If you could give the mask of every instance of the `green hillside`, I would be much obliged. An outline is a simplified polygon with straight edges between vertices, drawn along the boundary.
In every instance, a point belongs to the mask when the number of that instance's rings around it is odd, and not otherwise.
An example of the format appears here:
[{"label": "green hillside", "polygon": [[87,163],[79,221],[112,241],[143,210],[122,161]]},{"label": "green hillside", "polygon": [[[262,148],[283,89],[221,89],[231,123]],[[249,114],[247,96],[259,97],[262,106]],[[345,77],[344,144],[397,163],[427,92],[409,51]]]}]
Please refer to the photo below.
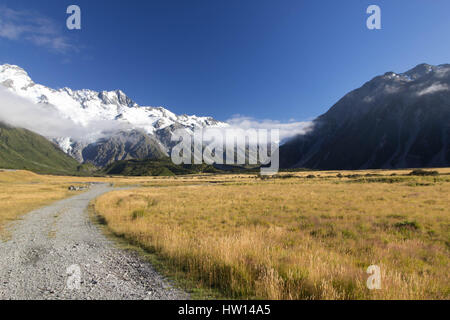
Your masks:
[{"label": "green hillside", "polygon": [[111,175],[138,176],[167,176],[192,174],[209,173],[235,173],[258,172],[259,167],[255,166],[251,167],[249,166],[227,165],[209,165],[205,164],[191,165],[175,165],[169,158],[157,160],[146,159],[144,160],[131,160],[117,161],[104,168],[103,173]]},{"label": "green hillside", "polygon": [[201,173],[215,173],[220,171],[211,166],[203,164],[201,165],[176,165],[171,162],[169,158],[165,159],[157,160],[135,160],[117,161],[106,167],[104,170],[105,174],[132,176],[168,176]]},{"label": "green hillside", "polygon": [[67,155],[56,146],[45,138],[37,134],[25,129],[11,127],[0,122],[0,169],[24,169],[34,171],[39,173],[60,174],[73,174],[77,172],[77,168],[79,164],[76,160]]}]

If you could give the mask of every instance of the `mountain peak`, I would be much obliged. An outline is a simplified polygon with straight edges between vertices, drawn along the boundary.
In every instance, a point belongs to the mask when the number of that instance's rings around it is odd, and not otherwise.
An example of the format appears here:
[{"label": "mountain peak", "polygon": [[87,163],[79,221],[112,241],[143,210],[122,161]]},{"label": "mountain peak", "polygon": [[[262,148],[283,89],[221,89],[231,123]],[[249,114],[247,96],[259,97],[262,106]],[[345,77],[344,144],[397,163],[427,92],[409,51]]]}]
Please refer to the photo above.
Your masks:
[{"label": "mountain peak", "polygon": [[138,106],[133,100],[126,95],[123,91],[119,90],[116,90],[112,91],[103,91],[98,94],[98,96],[104,103],[108,104],[123,105],[129,107],[134,107]]},{"label": "mountain peak", "polygon": [[24,72],[26,71],[22,68],[16,65],[6,64],[2,64],[4,65],[0,65],[0,69],[9,69],[20,70]]},{"label": "mountain peak", "polygon": [[29,86],[35,84],[31,79],[26,71],[17,65],[4,64],[0,66],[0,84],[4,83],[3,84],[8,87],[12,88],[17,89]]},{"label": "mountain peak", "polygon": [[[134,101],[121,90],[117,89],[112,91],[96,91],[87,89],[75,90],[66,87],[59,89],[54,89],[38,84],[33,83],[26,72],[20,67],[9,65],[2,65],[0,69],[0,86],[6,87],[10,91],[37,104],[51,105],[52,110],[62,118],[70,120],[75,124],[81,126],[74,131],[88,132],[82,137],[75,135],[71,137],[66,135],[68,131],[64,130],[60,135],[53,134],[52,139],[66,152],[72,155],[81,161],[91,159],[83,154],[84,149],[87,148],[86,143],[94,143],[98,137],[109,136],[117,130],[143,130],[148,137],[152,137],[154,144],[160,145],[166,153],[172,146],[169,134],[179,126],[191,130],[196,127],[226,126],[226,124],[207,117],[189,116],[179,116],[162,107],[141,106]],[[110,147],[114,149],[116,145],[111,143]],[[147,149],[145,143],[141,148]]]},{"label": "mountain peak", "polygon": [[280,156],[281,166],[331,170],[342,169],[391,168],[404,168],[448,166],[450,162],[450,138],[447,128],[450,121],[450,65],[433,66],[428,64],[421,64],[403,74],[388,72],[381,76],[376,77],[346,95],[316,120],[314,129],[306,135],[297,137],[280,148]]},{"label": "mountain peak", "polygon": [[418,65],[412,69],[404,73],[404,75],[405,75],[415,80],[416,80],[436,70],[436,66],[431,65],[424,63]]}]

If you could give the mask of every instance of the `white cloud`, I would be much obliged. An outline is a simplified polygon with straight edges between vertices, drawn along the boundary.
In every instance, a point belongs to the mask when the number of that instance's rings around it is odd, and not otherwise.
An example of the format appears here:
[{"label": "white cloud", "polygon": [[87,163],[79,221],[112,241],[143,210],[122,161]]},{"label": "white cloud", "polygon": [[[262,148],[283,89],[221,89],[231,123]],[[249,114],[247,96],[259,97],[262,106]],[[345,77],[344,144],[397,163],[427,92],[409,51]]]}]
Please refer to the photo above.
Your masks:
[{"label": "white cloud", "polygon": [[374,98],[373,96],[368,96],[364,97],[363,101],[367,103],[369,103],[373,102]]},{"label": "white cloud", "polygon": [[49,138],[70,137],[78,141],[92,142],[102,137],[108,133],[129,129],[126,124],[106,120],[92,121],[85,126],[80,125],[69,119],[62,116],[55,107],[49,104],[36,104],[24,98],[18,96],[0,85],[0,121],[15,127],[25,128]]},{"label": "white cloud", "polygon": [[435,71],[436,77],[441,78],[447,77],[450,72],[450,66],[446,65],[439,65]]},{"label": "white cloud", "polygon": [[391,85],[386,85],[384,89],[386,93],[391,94],[393,94],[397,93],[400,89],[400,87],[399,86]]},{"label": "white cloud", "polygon": [[62,35],[61,28],[59,28],[55,22],[35,12],[14,10],[4,6],[0,6],[0,37],[5,39],[18,41],[20,40],[29,42],[35,45],[45,47],[60,53],[64,53],[70,50],[76,50],[76,47],[72,45],[68,39]]},{"label": "white cloud", "polygon": [[282,122],[275,120],[265,119],[267,120],[258,120],[250,117],[240,116],[242,115],[237,115],[226,121],[230,126],[232,128],[247,130],[248,129],[278,129],[280,133],[280,140],[283,141],[292,137],[305,134],[313,129],[313,121],[296,121],[292,120],[288,122]]},{"label": "white cloud", "polygon": [[419,96],[421,96],[438,92],[443,91],[449,91],[450,89],[448,85],[447,84],[443,84],[438,82],[439,83],[435,83],[428,87],[424,89],[423,89],[416,94]]}]

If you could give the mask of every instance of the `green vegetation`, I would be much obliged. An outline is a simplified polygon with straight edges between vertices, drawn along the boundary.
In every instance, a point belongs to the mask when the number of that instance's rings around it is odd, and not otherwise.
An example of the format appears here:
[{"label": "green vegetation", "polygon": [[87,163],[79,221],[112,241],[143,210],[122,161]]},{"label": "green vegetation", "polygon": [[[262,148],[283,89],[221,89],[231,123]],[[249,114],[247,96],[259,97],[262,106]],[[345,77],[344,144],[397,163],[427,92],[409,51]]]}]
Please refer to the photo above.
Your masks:
[{"label": "green vegetation", "polygon": [[176,165],[172,163],[170,159],[157,160],[133,160],[117,161],[111,164],[104,169],[103,172],[109,175],[139,176],[167,176],[182,175],[200,173],[214,173],[219,172],[214,167],[206,165]]},{"label": "green vegetation", "polygon": [[90,163],[82,163],[84,164],[79,164],[77,167],[77,171],[78,175],[82,175],[85,176],[89,175],[94,176],[102,175],[99,168],[94,165]]},{"label": "green vegetation", "polygon": [[428,171],[421,169],[416,169],[411,172],[410,175],[415,176],[438,176],[439,174],[439,172],[437,171]]},{"label": "green vegetation", "polygon": [[207,173],[229,173],[250,172],[258,170],[260,169],[256,167],[235,166],[227,165],[209,165],[205,164],[195,165],[177,165],[172,162],[170,158],[167,158],[159,160],[132,160],[116,161],[105,168],[102,172],[109,175],[138,176],[170,176],[194,174]]},{"label": "green vegetation", "polygon": [[76,173],[79,163],[74,159],[67,155],[56,146],[45,138],[28,130],[19,128],[13,128],[1,123],[0,124],[0,168],[7,169],[20,169],[29,170],[40,173],[65,174],[72,174]]}]

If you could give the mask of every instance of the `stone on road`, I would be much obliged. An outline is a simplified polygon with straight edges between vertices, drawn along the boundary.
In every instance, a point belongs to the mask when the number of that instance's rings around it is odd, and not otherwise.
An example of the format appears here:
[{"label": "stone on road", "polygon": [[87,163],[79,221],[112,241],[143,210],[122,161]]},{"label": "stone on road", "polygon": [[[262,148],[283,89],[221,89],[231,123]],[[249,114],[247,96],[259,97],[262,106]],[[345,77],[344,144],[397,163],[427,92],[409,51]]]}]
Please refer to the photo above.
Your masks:
[{"label": "stone on road", "polygon": [[87,210],[89,202],[100,195],[113,189],[105,185],[95,185],[88,191],[70,198],[62,200],[44,208],[31,212],[9,226],[10,238],[0,242],[0,299],[188,299],[186,293],[172,287],[168,281],[154,270],[152,266],[140,258],[136,253],[119,249],[90,222]]}]

